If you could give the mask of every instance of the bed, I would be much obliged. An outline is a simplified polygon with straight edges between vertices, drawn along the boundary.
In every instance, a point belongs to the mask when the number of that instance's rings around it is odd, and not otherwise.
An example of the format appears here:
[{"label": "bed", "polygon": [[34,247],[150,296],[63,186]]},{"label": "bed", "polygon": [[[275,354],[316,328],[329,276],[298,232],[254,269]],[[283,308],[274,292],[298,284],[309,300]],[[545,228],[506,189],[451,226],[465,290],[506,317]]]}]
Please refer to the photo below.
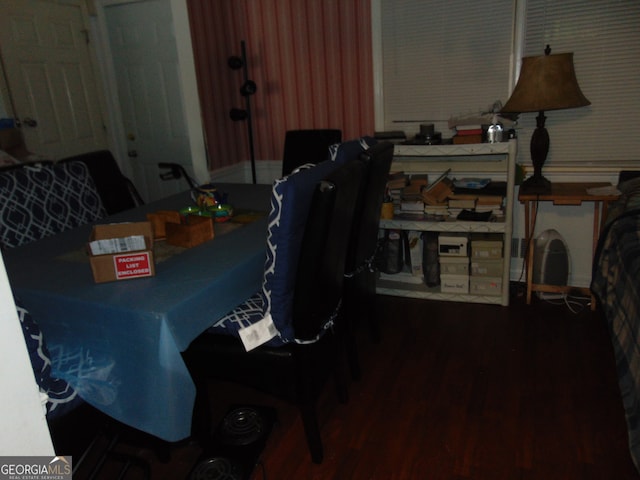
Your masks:
[{"label": "bed", "polygon": [[618,187],[622,194],[619,200],[611,205],[605,226],[600,237],[593,264],[591,289],[598,300],[607,322],[614,350],[618,378],[625,414],[628,432],[630,453],[636,467],[640,473],[640,176],[640,172],[627,173],[623,172]]}]

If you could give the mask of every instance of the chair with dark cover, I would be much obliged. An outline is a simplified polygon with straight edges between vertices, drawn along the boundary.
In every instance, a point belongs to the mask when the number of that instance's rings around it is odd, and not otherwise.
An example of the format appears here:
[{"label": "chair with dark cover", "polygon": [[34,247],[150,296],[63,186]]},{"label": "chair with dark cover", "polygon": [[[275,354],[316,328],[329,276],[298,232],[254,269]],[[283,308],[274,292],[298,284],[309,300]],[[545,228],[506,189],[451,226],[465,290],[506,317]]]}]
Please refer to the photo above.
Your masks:
[{"label": "chair with dark cover", "polygon": [[351,234],[346,265],[344,303],[342,312],[347,326],[347,351],[353,379],[360,378],[360,367],[358,359],[355,331],[360,321],[366,322],[371,329],[373,338],[377,340],[380,336],[374,307],[375,301],[376,279],[374,260],[378,241],[379,219],[389,173],[393,157],[393,143],[381,142],[372,146],[360,155],[369,163],[368,173],[364,183],[364,188]]},{"label": "chair with dark cover", "polygon": [[0,171],[0,245],[3,249],[17,247],[104,218],[106,212],[99,193],[86,165],[79,163],[52,164],[47,162],[39,162],[8,167]]},{"label": "chair with dark cover", "polygon": [[290,130],[286,132],[283,157],[282,176],[290,174],[295,168],[308,163],[317,164],[323,161],[327,160],[329,146],[335,144],[340,143],[342,139],[342,132],[338,129],[303,129],[301,130]]},{"label": "chair with dark cover", "polygon": [[[305,224],[293,280],[293,293],[288,318],[274,318],[275,326],[279,333],[274,339],[248,352],[237,337],[215,327],[199,336],[182,355],[197,385],[197,395],[194,419],[194,431],[204,424],[209,429],[207,391],[207,378],[235,382],[254,388],[297,405],[301,415],[312,461],[319,463],[323,460],[323,447],[316,412],[316,403],[328,379],[334,377],[340,401],[347,402],[347,389],[342,377],[343,343],[343,330],[338,321],[343,290],[345,265],[349,236],[357,199],[368,164],[360,160],[346,163],[333,171],[311,191],[312,198],[305,216]],[[253,318],[242,311],[255,309],[251,302],[261,303],[256,295],[245,304],[235,309],[228,318],[242,318],[245,326],[263,318],[261,312]],[[272,299],[271,313],[276,314],[275,304],[287,301],[279,297]],[[278,245],[278,255],[284,254],[283,248],[296,249],[291,243],[287,245]],[[268,261],[265,267],[265,276],[269,267]],[[297,193],[304,193],[301,187]]]},{"label": "chair with dark cover", "polygon": [[100,150],[62,159],[57,163],[80,162],[85,164],[89,170],[90,175],[93,179],[106,211],[110,215],[134,208],[145,203],[131,180],[123,174],[111,152],[107,150]]}]

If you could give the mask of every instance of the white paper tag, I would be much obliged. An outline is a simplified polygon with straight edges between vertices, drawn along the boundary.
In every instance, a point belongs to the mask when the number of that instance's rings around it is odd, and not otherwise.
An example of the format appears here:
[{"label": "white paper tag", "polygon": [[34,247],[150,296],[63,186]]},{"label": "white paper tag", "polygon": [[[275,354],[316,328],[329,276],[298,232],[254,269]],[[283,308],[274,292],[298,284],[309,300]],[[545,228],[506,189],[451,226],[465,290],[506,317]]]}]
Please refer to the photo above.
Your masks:
[{"label": "white paper tag", "polygon": [[269,312],[264,318],[248,327],[239,330],[238,332],[246,350],[249,351],[265,343],[276,336],[278,332]]},{"label": "white paper tag", "polygon": [[120,253],[143,250],[146,248],[145,239],[143,235],[135,235],[127,237],[96,240],[89,243],[92,255],[98,255]]}]

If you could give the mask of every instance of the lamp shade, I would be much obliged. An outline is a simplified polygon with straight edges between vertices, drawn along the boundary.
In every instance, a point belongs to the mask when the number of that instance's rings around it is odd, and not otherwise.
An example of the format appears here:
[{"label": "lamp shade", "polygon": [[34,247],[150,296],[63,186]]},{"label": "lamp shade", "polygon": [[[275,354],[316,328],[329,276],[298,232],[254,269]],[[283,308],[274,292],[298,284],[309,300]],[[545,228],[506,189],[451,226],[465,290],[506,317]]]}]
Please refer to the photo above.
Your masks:
[{"label": "lamp shade", "polygon": [[558,54],[527,57],[523,58],[519,79],[511,96],[500,111],[508,113],[536,112],[580,107],[590,105],[590,101],[583,95],[578,84],[573,63],[573,53]]}]

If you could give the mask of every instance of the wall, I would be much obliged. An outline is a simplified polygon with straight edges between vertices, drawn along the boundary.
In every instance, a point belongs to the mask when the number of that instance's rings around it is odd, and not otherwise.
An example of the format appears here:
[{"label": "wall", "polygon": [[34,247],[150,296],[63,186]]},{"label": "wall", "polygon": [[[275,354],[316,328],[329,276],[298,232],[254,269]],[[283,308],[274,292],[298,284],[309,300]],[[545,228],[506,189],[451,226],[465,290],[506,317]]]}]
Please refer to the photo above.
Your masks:
[{"label": "wall", "polygon": [[54,454],[53,448],[40,398],[39,390],[34,377],[16,310],[6,274],[3,260],[0,255],[0,352],[2,356],[0,363],[0,378],[2,382],[2,409],[0,415],[0,455],[29,455],[50,456]]},{"label": "wall", "polygon": [[285,130],[307,128],[341,128],[345,139],[373,133],[374,126],[370,6],[369,0],[328,1],[304,0],[265,0],[258,2],[247,0],[219,0],[215,2],[188,1],[201,100],[211,168],[216,169],[249,159],[246,122],[231,122],[228,113],[231,108],[245,108],[245,99],[238,93],[243,80],[243,70],[231,70],[227,64],[228,57],[241,55],[240,43],[244,40],[246,44],[250,79],[256,82],[258,91],[251,99],[254,116],[255,156],[257,160],[276,160],[282,158]]}]

